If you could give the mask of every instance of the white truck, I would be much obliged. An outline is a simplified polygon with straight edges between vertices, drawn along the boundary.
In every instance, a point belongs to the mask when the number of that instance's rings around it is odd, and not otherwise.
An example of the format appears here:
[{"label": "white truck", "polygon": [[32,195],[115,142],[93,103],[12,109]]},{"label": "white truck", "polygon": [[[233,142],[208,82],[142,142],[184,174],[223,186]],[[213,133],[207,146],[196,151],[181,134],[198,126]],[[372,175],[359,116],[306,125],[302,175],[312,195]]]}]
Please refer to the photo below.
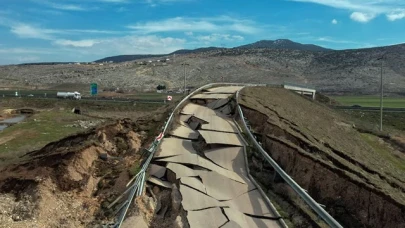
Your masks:
[{"label": "white truck", "polygon": [[78,92],[57,92],[57,98],[71,99],[80,100],[81,98],[81,94]]}]

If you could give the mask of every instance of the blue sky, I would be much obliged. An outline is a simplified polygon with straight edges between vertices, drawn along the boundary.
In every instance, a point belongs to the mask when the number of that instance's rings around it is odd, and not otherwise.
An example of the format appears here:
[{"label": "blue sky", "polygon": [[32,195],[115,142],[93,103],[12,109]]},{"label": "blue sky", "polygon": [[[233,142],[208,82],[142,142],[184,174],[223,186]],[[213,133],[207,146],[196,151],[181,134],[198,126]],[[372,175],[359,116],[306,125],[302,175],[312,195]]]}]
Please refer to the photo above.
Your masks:
[{"label": "blue sky", "polygon": [[405,43],[405,0],[264,0],[260,1],[224,0],[16,0],[0,0],[0,64],[10,64],[28,62],[55,61],[91,61],[108,56],[124,54],[156,54],[167,53],[184,48],[194,48],[206,46],[219,46],[232,47],[265,39],[290,39],[297,42],[315,44],[335,49],[361,48]]}]

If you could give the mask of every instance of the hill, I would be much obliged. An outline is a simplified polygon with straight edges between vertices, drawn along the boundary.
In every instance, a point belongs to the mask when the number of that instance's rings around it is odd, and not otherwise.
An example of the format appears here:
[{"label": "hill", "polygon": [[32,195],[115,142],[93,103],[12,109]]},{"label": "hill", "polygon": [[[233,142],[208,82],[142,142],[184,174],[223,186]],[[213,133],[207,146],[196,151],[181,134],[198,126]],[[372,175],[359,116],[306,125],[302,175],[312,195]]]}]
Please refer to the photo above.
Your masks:
[{"label": "hill", "polygon": [[[317,52],[313,51],[284,49],[254,48],[210,49],[198,53],[178,54],[175,60],[164,63],[155,63],[144,65],[139,65],[135,62],[128,62],[99,65],[62,65],[0,66],[0,83],[2,87],[23,85],[34,88],[46,88],[65,83],[76,84],[88,84],[94,82],[99,83],[100,87],[116,87],[132,90],[153,90],[158,84],[164,84],[169,88],[182,88],[184,81],[184,68],[181,64],[186,63],[187,85],[197,86],[212,82],[240,82],[273,84],[286,82],[313,86],[318,90],[327,94],[374,94],[379,93],[381,68],[382,64],[386,92],[405,95],[405,44],[391,46],[362,49]],[[150,60],[149,56],[145,60]],[[378,60],[383,56],[383,60]]]},{"label": "hill", "polygon": [[[277,40],[262,40],[254,43],[232,48],[230,49],[254,49],[258,48],[279,49],[299,50],[312,51],[329,51],[332,49],[329,49],[314,45],[310,44],[303,44],[295,42],[285,39],[281,39]],[[209,47],[202,47],[204,48],[190,49],[182,49],[168,54],[154,55],[123,55],[107,57],[94,62],[107,62],[112,61],[116,63],[136,60],[140,59],[161,57],[166,56],[177,54],[196,54],[211,51],[224,50],[229,48]]]},{"label": "hill", "polygon": [[94,61],[98,63],[105,62],[109,62],[111,61],[115,63],[125,62],[137,60],[139,59],[152,58],[161,57],[166,55],[121,55],[117,56],[114,56],[108,57],[98,60]]},{"label": "hill", "polygon": [[280,39],[278,40],[262,40],[254,43],[241,46],[237,47],[238,48],[259,48],[280,49],[287,49],[296,50],[315,51],[330,51],[333,49],[329,49],[321,47],[316,45],[310,44],[303,44],[291,41],[292,40],[284,39]]},{"label": "hill", "polygon": [[166,56],[171,56],[175,54],[187,54],[198,53],[216,50],[222,48],[212,47],[207,47],[203,48],[200,48],[191,50],[189,49],[182,49],[168,54],[152,55],[123,55],[107,57],[99,60],[94,61],[98,63],[103,62],[107,62],[111,61],[115,63],[118,63],[132,61],[141,59],[152,58],[158,58]]}]

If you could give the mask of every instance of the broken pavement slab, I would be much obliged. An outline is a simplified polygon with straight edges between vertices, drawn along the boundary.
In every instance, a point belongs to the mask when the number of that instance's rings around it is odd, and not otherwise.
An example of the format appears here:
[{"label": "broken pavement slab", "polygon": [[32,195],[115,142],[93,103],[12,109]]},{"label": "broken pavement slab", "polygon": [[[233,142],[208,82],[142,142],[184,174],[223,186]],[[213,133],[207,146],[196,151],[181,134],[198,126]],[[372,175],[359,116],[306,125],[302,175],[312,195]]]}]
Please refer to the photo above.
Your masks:
[{"label": "broken pavement slab", "polygon": [[166,169],[165,167],[153,164],[151,164],[149,170],[149,174],[152,176],[154,176],[158,178],[162,178],[165,175]]},{"label": "broken pavement slab", "polygon": [[190,103],[186,105],[181,112],[182,114],[191,115],[192,115],[198,118],[207,122],[208,122],[208,118],[211,116],[219,116],[226,117],[225,115],[215,111],[207,107],[199,105],[192,103]]},{"label": "broken pavement slab", "polygon": [[187,214],[187,218],[190,224],[190,228],[216,228],[220,227],[225,224],[228,220],[227,219],[220,208],[218,207],[214,207],[216,208],[211,208],[203,210],[197,211],[188,211]]},{"label": "broken pavement slab", "polygon": [[195,140],[196,139],[199,137],[199,133],[197,131],[193,130],[189,127],[183,126],[181,125],[177,127],[169,134],[171,135],[182,138],[187,139]]},{"label": "broken pavement slab", "polygon": [[216,100],[211,102],[206,105],[206,107],[213,109],[214,109],[214,110],[219,108],[227,104],[230,100],[228,99],[218,99],[220,100]]},{"label": "broken pavement slab", "polygon": [[205,93],[201,93],[203,94],[198,94],[193,96],[190,98],[191,100],[196,99],[204,99],[202,100],[209,99],[226,99],[230,97],[231,96],[233,95],[229,94],[223,94]]},{"label": "broken pavement slab", "polygon": [[168,163],[166,167],[166,168],[170,170],[176,175],[176,179],[179,179],[183,177],[193,177],[198,176],[198,173],[194,171],[194,170],[187,167],[183,165],[174,163]]},{"label": "broken pavement slab", "polygon": [[231,106],[229,105],[227,105],[217,110],[219,112],[224,115],[230,115],[232,112]]},{"label": "broken pavement slab", "polygon": [[205,156],[216,164],[228,170],[238,173],[246,173],[246,168],[243,151],[243,147],[224,147],[222,148],[217,148],[204,151]]},{"label": "broken pavement slab", "polygon": [[170,189],[172,188],[172,184],[170,182],[161,180],[157,178],[151,176],[151,177],[148,178],[148,181],[152,183],[160,186],[166,188]]},{"label": "broken pavement slab", "polygon": [[216,87],[208,89],[206,90],[209,91],[204,93],[213,93],[222,94],[220,93],[229,94],[234,94],[239,90],[243,88],[245,86],[223,86],[219,87]]},{"label": "broken pavement slab", "polygon": [[160,146],[154,158],[160,158],[173,156],[187,154],[195,154],[197,153],[194,149],[192,145],[192,141],[190,140],[186,140],[175,138],[163,138]]},{"label": "broken pavement slab", "polygon": [[183,164],[199,166],[203,168],[207,169],[222,175],[228,178],[239,182],[245,184],[246,182],[244,178],[241,175],[223,168],[204,158],[196,154],[187,154],[183,155],[164,158],[163,158],[156,161],[163,162],[167,162],[170,164],[178,163]]},{"label": "broken pavement slab", "polygon": [[[229,228],[234,227],[249,228],[253,227],[262,228],[271,228],[280,227],[280,226],[277,220],[266,219],[262,218],[257,218],[249,216],[246,215],[237,210],[230,208],[224,208],[225,213],[227,217],[229,220],[230,224],[226,224],[222,227],[227,227]],[[232,226],[230,225],[235,225],[233,224],[237,224],[237,226]]]},{"label": "broken pavement slab", "polygon": [[243,146],[243,143],[238,135],[239,134],[231,133],[219,132],[211,131],[199,130],[199,132],[202,136],[208,145],[209,144],[218,144],[236,146]]},{"label": "broken pavement slab", "polygon": [[223,203],[227,205],[231,208],[250,215],[262,216],[273,217],[274,215],[271,209],[268,204],[264,201],[262,196],[257,189],[256,189],[241,195],[236,198],[232,200],[223,202]]},{"label": "broken pavement slab", "polygon": [[239,225],[239,224],[234,221],[228,221],[227,223],[220,227],[223,228],[251,228],[249,227],[243,227]]},{"label": "broken pavement slab", "polygon": [[221,132],[237,133],[238,131],[237,127],[236,126],[232,120],[230,119],[217,116],[211,116],[206,118],[208,123],[209,124],[202,124],[201,127],[202,130],[207,130]]},{"label": "broken pavement slab", "polygon": [[218,174],[214,172],[206,172],[198,174],[202,178],[202,182],[205,187],[207,195],[208,195],[216,199],[221,201],[234,199],[241,195],[245,194],[247,192],[256,188],[253,184],[243,184],[235,181],[224,176]]},{"label": "broken pavement slab", "polygon": [[179,121],[187,122],[192,115],[188,115],[180,114],[179,119],[181,120]]},{"label": "broken pavement slab", "polygon": [[225,206],[224,204],[215,199],[196,190],[185,185],[180,184],[180,192],[182,196],[182,202],[183,208],[187,211],[199,210],[214,207],[220,207]]},{"label": "broken pavement slab", "polygon": [[200,191],[206,194],[207,193],[205,185],[196,177],[183,177],[181,178],[180,179],[181,183],[195,189]]}]

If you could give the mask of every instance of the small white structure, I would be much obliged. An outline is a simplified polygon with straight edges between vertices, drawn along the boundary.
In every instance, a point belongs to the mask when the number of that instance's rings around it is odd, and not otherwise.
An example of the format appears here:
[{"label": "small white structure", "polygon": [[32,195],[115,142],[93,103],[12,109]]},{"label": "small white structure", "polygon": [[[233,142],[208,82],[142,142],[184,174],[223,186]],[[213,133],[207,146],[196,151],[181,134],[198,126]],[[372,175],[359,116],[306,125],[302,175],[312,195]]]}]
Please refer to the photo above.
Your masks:
[{"label": "small white structure", "polygon": [[312,99],[315,99],[316,91],[315,89],[312,89],[297,85],[288,84],[284,84],[283,87],[286,89],[294,91],[302,95],[308,95],[312,97]]}]

